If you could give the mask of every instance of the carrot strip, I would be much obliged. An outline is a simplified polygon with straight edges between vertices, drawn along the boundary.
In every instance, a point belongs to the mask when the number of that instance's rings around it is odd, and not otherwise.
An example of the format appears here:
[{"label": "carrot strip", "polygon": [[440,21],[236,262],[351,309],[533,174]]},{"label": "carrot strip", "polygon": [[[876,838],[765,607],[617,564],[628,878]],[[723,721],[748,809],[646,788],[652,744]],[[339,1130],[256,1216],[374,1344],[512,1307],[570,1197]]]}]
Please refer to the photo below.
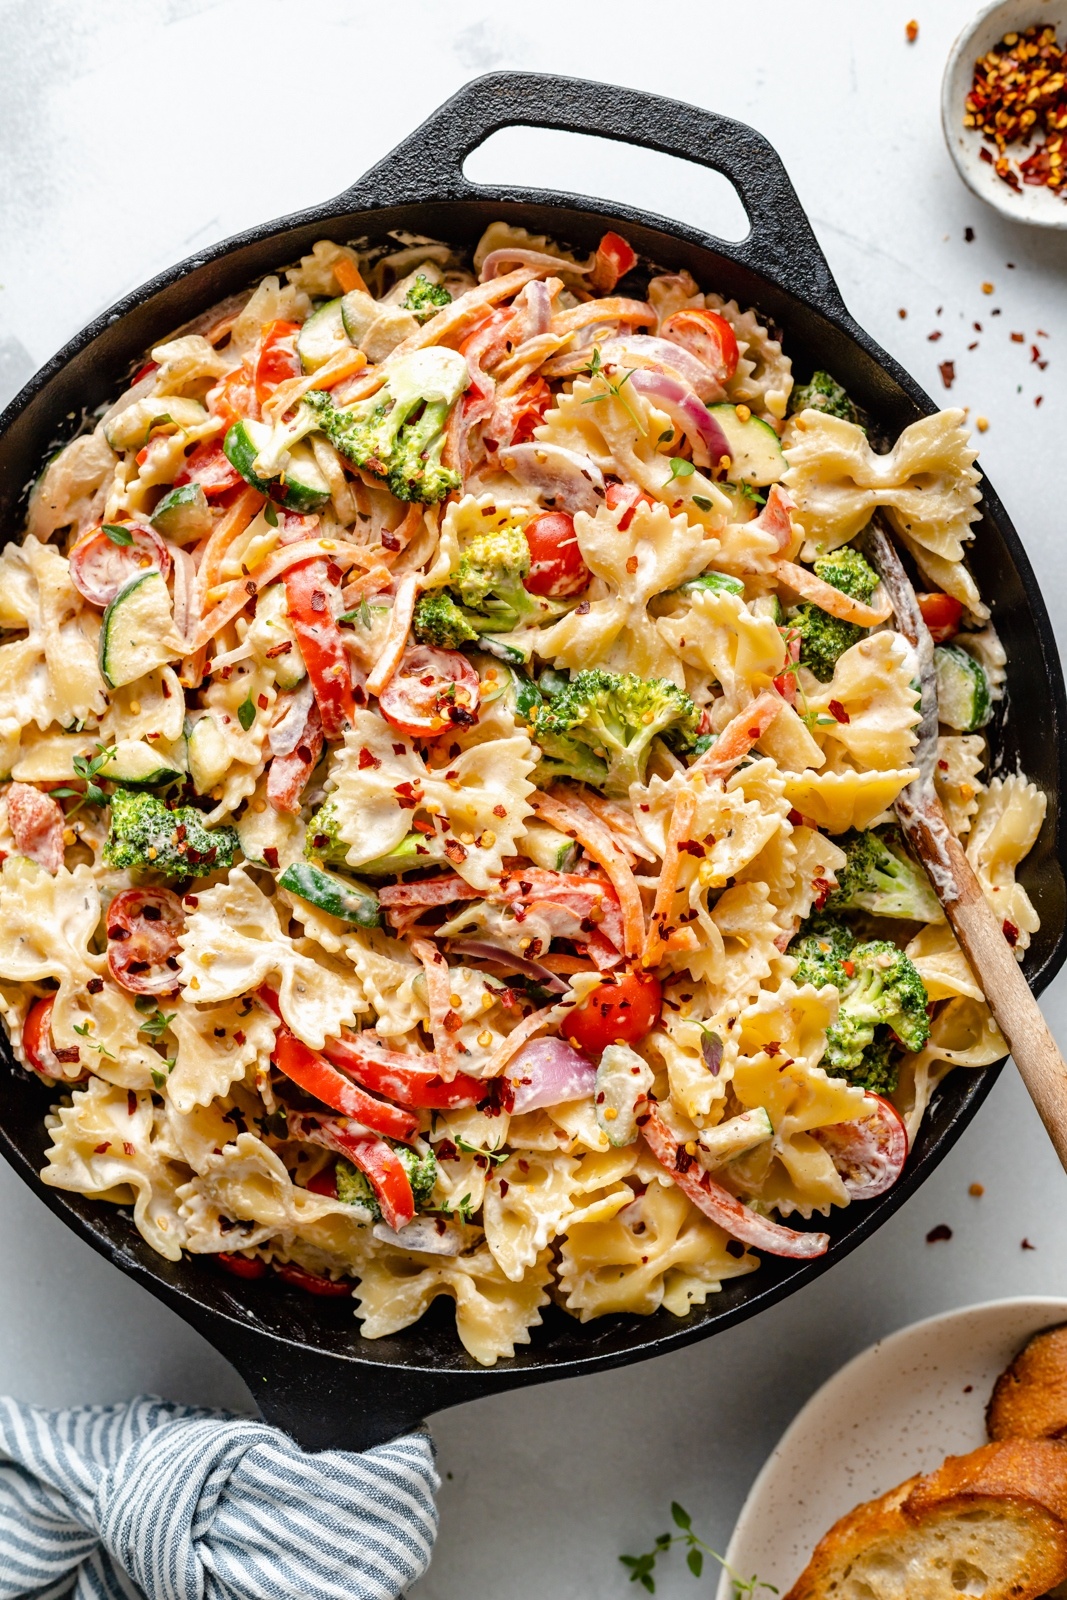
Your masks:
[{"label": "carrot strip", "polygon": [[407,639],[413,616],[418,586],[418,574],[408,573],[403,577],[398,585],[381,654],[365,686],[369,694],[378,696],[387,685],[398,668],[406,647]]},{"label": "carrot strip", "polygon": [[230,546],[247,528],[264,503],[265,496],[250,486],[245,488],[227,510],[213,529],[206,543],[197,572],[198,593],[203,597],[218,582],[223,557]]},{"label": "carrot strip", "polygon": [[654,326],[657,320],[654,310],[648,303],[620,297],[608,297],[589,301],[584,304],[559,313],[552,318],[551,332],[558,337],[568,338],[585,326],[614,320],[639,325],[643,324]]},{"label": "carrot strip", "polygon": [[846,595],[805,568],[789,561],[782,560],[777,564],[778,579],[831,615],[863,627],[874,627],[887,620],[892,614],[892,607],[886,599],[880,607],[873,607]]},{"label": "carrot strip", "polygon": [[354,348],[339,350],[314,372],[291,378],[279,384],[263,407],[264,415],[268,420],[276,422],[309,391],[327,389],[367,369],[367,359],[364,351]]},{"label": "carrot strip", "polygon": [[334,276],[343,294],[358,290],[369,293],[368,287],[354,262],[346,257],[341,257],[333,265]]},{"label": "carrot strip", "polygon": [[693,763],[689,773],[702,772],[706,779],[721,778],[728,776],[775,719],[785,702],[774,690],[765,690],[727,724],[713,745]]},{"label": "carrot strip", "polygon": [[554,954],[550,953],[537,958],[539,964],[554,973],[562,975],[569,975],[590,970],[589,960],[563,953]]},{"label": "carrot strip", "polygon": [[630,858],[632,864],[635,859],[653,861],[654,855],[645,842],[631,814],[617,802],[589,792],[582,801],[606,827],[613,832],[616,841]]},{"label": "carrot strip", "polygon": [[434,1040],[434,1051],[438,1059],[440,1075],[445,1081],[450,1081],[455,1075],[457,1068],[455,1043],[448,1023],[455,1015],[457,1028],[460,1021],[451,1004],[451,984],[448,965],[444,957],[431,941],[419,938],[412,941],[411,950],[422,964],[425,971],[431,1034]]},{"label": "carrot strip", "polygon": [[590,857],[602,867],[616,891],[622,911],[624,948],[627,955],[635,959],[642,951],[645,935],[644,918],[640,892],[626,856],[603,825],[580,799],[535,792],[529,800],[538,816],[576,839]]},{"label": "carrot strip", "polygon": [[665,847],[663,862],[647,935],[642,952],[642,964],[647,967],[655,966],[661,958],[664,946],[663,932],[670,917],[680,866],[680,843],[687,838],[696,811],[696,796],[691,788],[685,787],[679,793],[672,814]]},{"label": "carrot strip", "polygon": [[202,648],[255,597],[256,593],[271,583],[292,565],[316,557],[324,556],[341,567],[356,565],[370,567],[374,555],[364,547],[337,540],[312,539],[285,546],[278,550],[246,579],[232,579],[229,591],[202,620],[193,641],[193,653]]}]

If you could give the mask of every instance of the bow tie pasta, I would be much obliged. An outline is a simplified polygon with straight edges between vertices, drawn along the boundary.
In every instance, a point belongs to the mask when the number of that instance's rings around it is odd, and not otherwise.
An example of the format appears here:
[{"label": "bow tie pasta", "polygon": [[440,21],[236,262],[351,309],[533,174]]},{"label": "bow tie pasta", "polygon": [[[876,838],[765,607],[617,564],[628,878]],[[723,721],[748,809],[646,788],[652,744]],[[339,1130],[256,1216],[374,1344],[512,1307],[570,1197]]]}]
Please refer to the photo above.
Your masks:
[{"label": "bow tie pasta", "polygon": [[940,713],[933,778],[946,816],[1019,957],[1039,926],[1021,871],[1044,823],[1046,797],[1020,773],[988,778],[1007,659],[965,556],[977,531],[978,473],[959,411],[918,419],[884,452],[848,394],[824,371],[795,387],[789,351],[760,314],[680,273],[645,272],[614,234],[587,257],[498,221],[469,256],[420,239],[384,253],[321,239],[301,261],[155,344],[134,382],[46,467],[29,497],[26,534],[0,554],[0,1008],[16,1061],[48,1091],[45,1183],[132,1209],[132,1225],[167,1259],[202,1255],[273,1293],[348,1297],[365,1339],[400,1337],[438,1298],[453,1302],[458,1340],[486,1365],[530,1342],[549,1302],[580,1321],[618,1313],[686,1317],[769,1254],[810,1258],[828,1247],[813,1221],[889,1187],[944,1073],[995,1062],[1007,1048],[930,883],[894,821],[894,803],[920,775],[920,672],[861,537],[881,517],[929,592]]}]

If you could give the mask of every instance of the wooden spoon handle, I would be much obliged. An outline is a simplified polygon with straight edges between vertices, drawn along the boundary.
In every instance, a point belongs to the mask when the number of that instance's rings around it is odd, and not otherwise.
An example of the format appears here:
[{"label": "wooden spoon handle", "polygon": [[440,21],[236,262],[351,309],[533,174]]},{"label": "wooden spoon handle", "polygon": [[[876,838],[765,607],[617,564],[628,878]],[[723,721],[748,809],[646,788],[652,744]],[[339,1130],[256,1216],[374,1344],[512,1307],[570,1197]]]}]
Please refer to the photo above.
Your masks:
[{"label": "wooden spoon handle", "polygon": [[[1003,931],[957,838],[947,827],[937,799],[926,796],[921,809],[904,823],[913,847],[928,870],[961,947],[983,991],[1060,1160],[1067,1171],[1067,1066]],[[948,866],[956,893],[948,893],[943,869]]]}]

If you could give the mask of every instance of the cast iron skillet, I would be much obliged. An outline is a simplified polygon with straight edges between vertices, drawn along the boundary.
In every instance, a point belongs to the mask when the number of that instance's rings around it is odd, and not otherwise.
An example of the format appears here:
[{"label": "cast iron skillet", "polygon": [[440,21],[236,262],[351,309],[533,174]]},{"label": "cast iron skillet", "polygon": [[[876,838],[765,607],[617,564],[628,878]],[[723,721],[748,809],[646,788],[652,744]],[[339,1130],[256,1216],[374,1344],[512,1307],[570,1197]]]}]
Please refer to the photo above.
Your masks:
[{"label": "cast iron skillet", "polygon": [[[502,217],[589,251],[607,226],[623,232],[640,254],[667,268],[688,267],[700,284],[757,306],[781,327],[796,370],[806,377],[815,365],[831,370],[890,436],[935,408],[927,395],[851,319],[778,156],[759,133],[714,113],[635,91],[554,76],[500,73],[467,85],[351,189],[329,203],[279,222],[268,223],[174,267],[102,315],[41,370],[0,418],[0,528],[9,540],[21,531],[23,495],[49,445],[69,431],[68,414],[113,398],[146,348],[212,304],[302,254],[322,235],[343,241],[400,228],[471,246],[490,221]],[[46,1138],[41,1122],[50,1097],[15,1066],[6,1042],[0,1052],[0,1148],[23,1178],[70,1227],[205,1335],[242,1372],[266,1419],[286,1428],[306,1447],[365,1448],[440,1408],[508,1388],[624,1364],[677,1348],[753,1315],[811,1280],[867,1237],[917,1188],[959,1136],[992,1086],[997,1069],[951,1075],[935,1101],[901,1182],[879,1201],[849,1208],[829,1221],[832,1249],[819,1261],[800,1263],[765,1257],[759,1272],[731,1284],[685,1318],[617,1316],[582,1325],[550,1306],[530,1345],[487,1371],[466,1357],[456,1338],[450,1303],[440,1299],[421,1322],[395,1337],[374,1342],[360,1340],[350,1301],[316,1300],[269,1279],[249,1284],[214,1271],[206,1260],[164,1261],[143,1242],[122,1210],[40,1185]],[[1028,979],[1038,990],[1054,976],[1065,956],[1065,884],[1059,861],[1059,799],[1064,787],[1065,688],[1045,607],[1023,547],[988,482],[972,562],[1008,651],[1009,704],[1016,710],[993,735],[1005,771],[1020,763],[1050,798],[1048,818],[1023,875],[1043,922],[1025,961]],[[734,182],[753,227],[741,244],[727,244],[680,223],[581,196],[472,185],[462,162],[489,134],[509,125],[533,125],[603,136],[656,149],[718,170]]]}]

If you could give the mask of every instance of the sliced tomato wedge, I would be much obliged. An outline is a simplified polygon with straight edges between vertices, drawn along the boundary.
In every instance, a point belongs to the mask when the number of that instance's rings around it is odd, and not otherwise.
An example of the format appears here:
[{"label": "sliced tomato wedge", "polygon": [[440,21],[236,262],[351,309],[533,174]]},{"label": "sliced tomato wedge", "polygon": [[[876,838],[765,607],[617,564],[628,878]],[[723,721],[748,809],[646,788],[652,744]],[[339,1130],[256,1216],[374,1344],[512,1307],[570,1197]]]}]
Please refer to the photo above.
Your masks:
[{"label": "sliced tomato wedge", "polygon": [[212,413],[223,420],[227,430],[237,421],[242,419],[259,420],[260,412],[255,376],[247,362],[226,375],[207,395],[207,404]]},{"label": "sliced tomato wedge", "polygon": [[602,294],[613,290],[620,279],[626,275],[637,264],[637,254],[623,237],[610,231],[603,235],[597,248],[594,269],[591,280],[593,287]]},{"label": "sliced tomato wedge", "polygon": [[[53,994],[35,1000],[27,1013],[22,1032],[22,1048],[27,1063],[34,1072],[51,1080],[78,1081],[88,1076],[88,1070],[80,1067],[80,1052],[76,1048],[57,1050],[51,1035],[51,1019],[55,1001]],[[79,1069],[73,1076],[64,1068],[72,1065]]]},{"label": "sliced tomato wedge", "polygon": [[108,965],[114,980],[127,991],[137,994],[162,994],[178,988],[178,937],[185,927],[181,900],[172,890],[145,887],[125,890],[114,897],[107,912]]},{"label": "sliced tomato wedge", "polygon": [[104,609],[129,579],[140,572],[155,568],[166,580],[171,570],[171,557],[167,546],[150,526],[130,523],[124,526],[132,542],[128,544],[118,544],[100,527],[91,529],[77,541],[70,553],[70,578],[80,593],[91,605]]},{"label": "sliced tomato wedge", "polygon": [[264,1278],[269,1270],[266,1262],[257,1257],[251,1257],[225,1252],[216,1253],[215,1259],[221,1268],[232,1275],[247,1280],[254,1280]]},{"label": "sliced tomato wedge", "polygon": [[317,702],[312,701],[299,741],[287,754],[274,756],[269,765],[267,781],[267,799],[272,808],[279,812],[295,814],[300,812],[300,799],[308,780],[322,753],[324,741],[321,717]]},{"label": "sliced tomato wedge", "polygon": [[345,1157],[362,1170],[370,1182],[380,1205],[383,1219],[389,1227],[398,1230],[410,1222],[415,1213],[414,1199],[406,1170],[392,1146],[373,1133],[353,1133],[334,1118],[292,1112],[288,1120],[290,1136],[321,1145]]},{"label": "sliced tomato wedge", "polygon": [[963,608],[961,602],[942,592],[917,593],[919,609],[935,644],[942,643],[958,634]]},{"label": "sliced tomato wedge", "polygon": [[278,1030],[272,1055],[273,1062],[285,1076],[325,1105],[362,1125],[402,1141],[410,1140],[418,1131],[417,1119],[410,1113],[368,1094],[344,1076],[321,1055],[296,1038],[283,1023]]},{"label": "sliced tomato wedge", "polygon": [[628,529],[633,519],[634,512],[640,503],[650,507],[656,504],[649,495],[639,490],[636,485],[626,484],[616,481],[608,481],[606,488],[606,501],[608,508],[613,510],[623,504],[628,508],[618,524],[619,531],[624,532]]},{"label": "sliced tomato wedge", "polygon": [[64,863],[64,813],[56,800],[29,784],[14,781],[7,790],[7,815],[17,852],[37,862],[54,876]]},{"label": "sliced tomato wedge", "polygon": [[419,646],[405,651],[395,673],[379,698],[379,711],[390,724],[409,736],[431,740],[454,728],[468,727],[477,720],[480,701],[480,679],[462,652]]},{"label": "sliced tomato wedge", "polygon": [[648,1111],[638,1116],[642,1134],[652,1153],[694,1205],[733,1238],[774,1255],[795,1258],[813,1258],[825,1254],[831,1241],[826,1233],[804,1233],[787,1228],[753,1212],[702,1169],[696,1157],[691,1155],[677,1141],[652,1103]]},{"label": "sliced tomato wedge", "polygon": [[562,1030],[569,1042],[581,1050],[595,1055],[614,1043],[634,1043],[645,1037],[656,1025],[662,1008],[662,985],[653,975],[626,970],[605,977],[589,995],[569,1013],[562,1025]]},{"label": "sliced tomato wedge", "polygon": [[255,394],[261,406],[281,383],[301,374],[301,364],[295,348],[295,340],[300,331],[300,324],[277,319],[265,327],[255,368]]},{"label": "sliced tomato wedge", "polygon": [[734,330],[726,318],[714,311],[688,307],[675,313],[664,321],[660,330],[661,336],[683,347],[704,364],[720,383],[726,383],[736,373],[739,357],[739,350]]},{"label": "sliced tomato wedge", "polygon": [[447,1082],[437,1074],[435,1057],[431,1066],[414,1065],[410,1055],[386,1049],[368,1049],[359,1036],[346,1032],[340,1038],[328,1039],[323,1052],[327,1059],[342,1069],[366,1088],[410,1108],[443,1109],[474,1106],[487,1098],[491,1091],[491,1084],[460,1073]]},{"label": "sliced tomato wedge", "polygon": [[524,533],[530,551],[531,563],[529,572],[523,582],[527,591],[540,596],[563,597],[579,594],[588,587],[592,576],[582,556],[575,533],[573,517],[563,512],[540,512],[525,525]]},{"label": "sliced tomato wedge", "polygon": [[871,1104],[870,1114],[861,1120],[844,1122],[811,1130],[812,1137],[826,1149],[852,1200],[872,1199],[888,1191],[898,1179],[906,1163],[909,1146],[905,1124],[894,1106],[882,1097],[869,1092],[866,1098]]},{"label": "sliced tomato wedge", "polygon": [[207,499],[217,499],[245,482],[228,460],[219,441],[205,441],[194,448],[175,477],[173,484],[177,487],[192,483],[200,484]]},{"label": "sliced tomato wedge", "polygon": [[340,569],[322,557],[289,568],[285,575],[288,613],[309,675],[320,715],[323,736],[331,740],[339,739],[346,725],[354,720],[355,706],[349,663],[343,636],[335,618],[343,611]]},{"label": "sliced tomato wedge", "polygon": [[312,1273],[293,1262],[275,1263],[274,1270],[276,1274],[291,1286],[320,1297],[349,1297],[353,1292],[353,1285],[350,1279],[333,1280],[321,1275]]}]

